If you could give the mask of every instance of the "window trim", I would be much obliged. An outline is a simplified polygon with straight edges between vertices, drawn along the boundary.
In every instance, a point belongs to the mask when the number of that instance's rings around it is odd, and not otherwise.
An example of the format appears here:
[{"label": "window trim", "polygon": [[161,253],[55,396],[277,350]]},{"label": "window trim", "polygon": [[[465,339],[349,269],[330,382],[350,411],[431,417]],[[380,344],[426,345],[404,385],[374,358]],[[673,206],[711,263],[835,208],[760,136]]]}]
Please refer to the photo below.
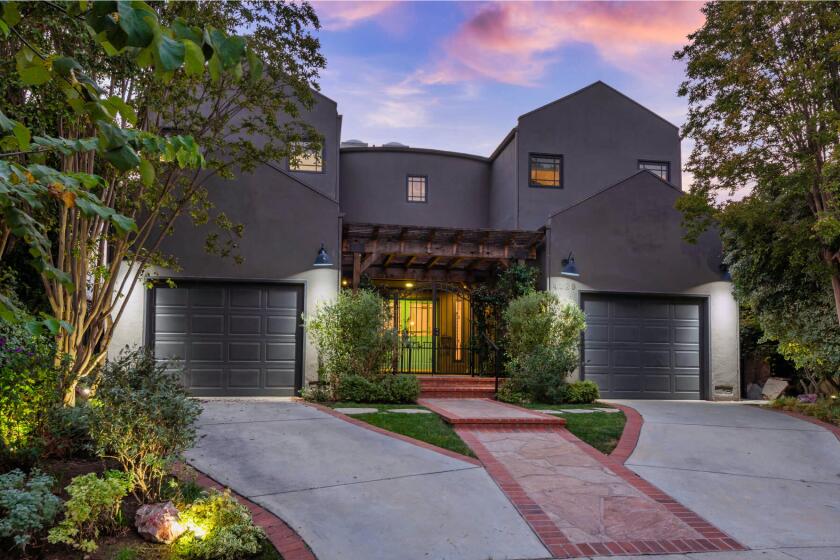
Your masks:
[{"label": "window trim", "polygon": [[[327,152],[325,143],[322,143],[320,149],[321,170],[319,171],[292,169],[292,157],[286,157],[286,168],[288,172],[293,173],[318,174],[326,174],[326,152]],[[295,143],[313,144],[315,142],[302,140]]]},{"label": "window trim", "polygon": [[[564,158],[563,154],[540,153],[534,152],[529,152],[528,157],[528,165],[527,169],[528,175],[528,187],[533,188],[555,190],[561,190],[565,188],[564,167]],[[534,157],[551,158],[559,159],[559,186],[550,186],[538,184],[531,181],[532,161]]]},{"label": "window trim", "polygon": [[[407,203],[412,203],[423,204],[428,203],[429,181],[428,175],[416,174],[406,174],[405,189],[405,198]],[[409,196],[409,186],[411,178],[420,178],[424,179],[424,185],[423,200],[411,200]]]},{"label": "window trim", "polygon": [[[645,170],[653,173],[653,171],[646,169],[641,168],[642,164],[654,164],[658,165],[665,164],[667,168],[667,179],[665,179],[666,182],[671,183],[671,160],[661,160],[639,159],[637,162],[637,171]],[[654,174],[658,176],[655,172]]]}]

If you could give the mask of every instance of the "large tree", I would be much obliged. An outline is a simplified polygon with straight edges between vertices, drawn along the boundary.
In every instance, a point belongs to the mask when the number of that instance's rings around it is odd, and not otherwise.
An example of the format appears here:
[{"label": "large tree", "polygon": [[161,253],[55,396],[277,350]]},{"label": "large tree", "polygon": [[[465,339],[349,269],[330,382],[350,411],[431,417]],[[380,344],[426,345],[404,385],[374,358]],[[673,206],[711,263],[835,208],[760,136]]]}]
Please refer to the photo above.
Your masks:
[{"label": "large tree", "polygon": [[840,4],[826,2],[725,2],[705,4],[706,22],[689,37],[689,44],[674,56],[686,64],[686,78],[678,92],[689,99],[689,114],[682,133],[696,142],[685,168],[695,176],[690,192],[678,202],[691,238],[712,224],[721,229],[725,262],[729,263],[738,299],[753,309],[768,339],[777,340],[782,354],[810,372],[832,373],[840,369],[840,186]]},{"label": "large tree", "polygon": [[[15,208],[30,218],[30,231],[21,230],[7,215],[0,222],[3,236],[0,256],[17,242],[33,252],[50,307],[50,324],[65,327],[56,334],[59,351],[71,359],[72,367],[64,382],[65,402],[72,403],[79,379],[94,372],[103,360],[114,329],[135,286],[153,265],[176,266],[174,261],[158,249],[179,215],[187,214],[197,223],[211,221],[229,235],[226,242],[213,235],[207,249],[235,257],[235,242],[242,229],[214,209],[206,181],[215,176],[232,177],[235,170],[246,173],[261,163],[289,155],[294,140],[314,138],[315,133],[294,118],[314,102],[310,88],[324,62],[310,31],[318,22],[309,5],[266,2],[176,2],[151,6],[135,1],[90,4],[22,4],[5,45],[6,53],[30,53],[28,59],[3,66],[3,93],[0,110],[11,117],[4,128],[13,133],[26,125],[38,135],[36,154],[22,146],[3,155],[20,166],[44,160],[65,178],[95,178],[71,192],[77,199],[36,174],[34,186],[44,184],[34,198],[17,202]],[[60,79],[30,79],[38,72],[52,78],[58,71],[55,61],[68,51],[85,64],[77,69],[112,113],[105,124],[89,111],[79,111]],[[131,41],[153,22],[156,26],[147,49],[132,48]],[[99,40],[92,42],[87,31],[93,26]],[[32,230],[40,236],[33,245]],[[9,183],[18,177],[11,171]]]}]

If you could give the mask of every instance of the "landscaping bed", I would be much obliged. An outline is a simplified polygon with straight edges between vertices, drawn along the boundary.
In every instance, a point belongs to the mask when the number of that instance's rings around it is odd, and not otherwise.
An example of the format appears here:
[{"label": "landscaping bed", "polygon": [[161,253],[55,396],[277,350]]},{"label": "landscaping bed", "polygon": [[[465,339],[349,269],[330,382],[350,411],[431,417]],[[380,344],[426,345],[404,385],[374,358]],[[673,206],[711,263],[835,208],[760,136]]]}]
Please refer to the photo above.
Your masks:
[{"label": "landscaping bed", "polygon": [[330,402],[325,404],[332,408],[377,408],[377,413],[357,414],[351,416],[377,427],[422,441],[470,457],[476,457],[453,429],[436,414],[413,414],[388,412],[392,409],[427,409],[417,405],[356,403],[350,402]]},{"label": "landscaping bed", "polygon": [[781,397],[770,403],[769,407],[789,411],[791,411],[810,416],[827,423],[840,426],[840,399],[834,398],[826,398],[818,399],[813,402],[804,401],[794,397]]},{"label": "landscaping bed", "polygon": [[[583,414],[568,414],[558,415],[566,420],[566,428],[578,438],[605,454],[609,454],[614,450],[620,439],[626,422],[626,418],[623,412],[608,413],[595,411],[591,413]],[[528,409],[548,410],[590,409],[599,408],[614,408],[601,403],[587,404],[569,404],[555,405],[535,404],[524,405]]]}]

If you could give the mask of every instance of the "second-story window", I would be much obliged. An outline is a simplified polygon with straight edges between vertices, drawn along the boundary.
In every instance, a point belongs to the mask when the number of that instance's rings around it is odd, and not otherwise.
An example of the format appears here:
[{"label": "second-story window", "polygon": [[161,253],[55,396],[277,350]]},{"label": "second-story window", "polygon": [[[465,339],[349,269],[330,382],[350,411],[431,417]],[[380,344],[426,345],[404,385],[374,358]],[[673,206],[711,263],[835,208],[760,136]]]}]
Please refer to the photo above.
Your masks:
[{"label": "second-story window", "polygon": [[648,170],[655,174],[665,181],[670,183],[670,162],[664,161],[660,161],[640,160],[638,164],[639,170]]},{"label": "second-story window", "polygon": [[290,146],[289,171],[302,172],[319,173],[323,172],[323,149],[318,147],[316,144],[308,142],[295,142]]},{"label": "second-story window", "polygon": [[536,187],[562,188],[562,168],[563,160],[561,155],[534,154],[530,154],[529,159],[529,186]]},{"label": "second-story window", "polygon": [[427,202],[427,177],[418,175],[407,175],[407,202]]}]

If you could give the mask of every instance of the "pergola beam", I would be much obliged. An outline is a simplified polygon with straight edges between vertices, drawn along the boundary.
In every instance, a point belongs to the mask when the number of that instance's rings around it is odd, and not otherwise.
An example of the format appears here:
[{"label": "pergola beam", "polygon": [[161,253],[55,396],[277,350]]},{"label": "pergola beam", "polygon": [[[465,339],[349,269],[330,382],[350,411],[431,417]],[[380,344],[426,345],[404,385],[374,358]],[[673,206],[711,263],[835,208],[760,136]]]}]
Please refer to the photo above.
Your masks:
[{"label": "pergola beam", "polygon": [[443,241],[429,242],[410,240],[356,240],[344,239],[343,244],[343,252],[356,252],[407,255],[414,256],[480,258],[490,259],[509,258],[520,258],[531,259],[536,258],[536,249],[517,246],[508,247],[484,242],[477,245],[471,244],[455,243]]}]

